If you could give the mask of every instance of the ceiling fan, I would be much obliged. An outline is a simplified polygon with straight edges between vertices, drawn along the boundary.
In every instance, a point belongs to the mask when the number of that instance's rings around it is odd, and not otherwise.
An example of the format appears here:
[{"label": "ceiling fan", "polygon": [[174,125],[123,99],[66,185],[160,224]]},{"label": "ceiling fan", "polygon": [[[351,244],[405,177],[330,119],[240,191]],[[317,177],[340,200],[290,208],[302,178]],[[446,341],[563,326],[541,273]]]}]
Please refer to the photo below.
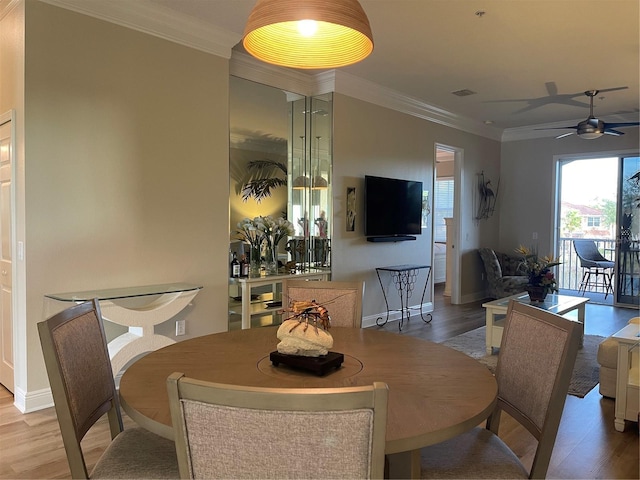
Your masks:
[{"label": "ceiling fan", "polygon": [[557,139],[569,136],[575,133],[581,138],[590,139],[598,138],[604,134],[616,136],[624,135],[624,133],[614,129],[640,125],[640,122],[608,123],[594,117],[593,112],[593,98],[600,92],[597,90],[590,90],[584,92],[586,96],[590,97],[590,114],[588,118],[574,126],[568,126],[548,128],[546,129],[574,129],[577,131],[562,134],[556,137]]}]

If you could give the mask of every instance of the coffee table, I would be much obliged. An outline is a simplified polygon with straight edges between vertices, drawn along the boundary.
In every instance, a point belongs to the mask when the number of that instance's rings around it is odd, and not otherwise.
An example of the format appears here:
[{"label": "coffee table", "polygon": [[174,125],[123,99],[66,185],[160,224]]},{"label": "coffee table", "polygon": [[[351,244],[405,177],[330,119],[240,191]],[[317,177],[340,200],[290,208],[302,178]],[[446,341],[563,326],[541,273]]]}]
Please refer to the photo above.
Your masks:
[{"label": "coffee table", "polygon": [[[584,334],[585,306],[589,299],[584,297],[578,297],[565,295],[549,294],[543,302],[532,302],[526,292],[522,292],[511,296],[485,303],[482,305],[486,310],[486,350],[487,354],[493,354],[493,347],[500,347],[508,305],[511,300],[531,305],[565,317],[572,311],[577,311],[577,319],[569,318],[572,320],[576,320],[582,324]],[[582,334],[580,345],[582,346]]]}]

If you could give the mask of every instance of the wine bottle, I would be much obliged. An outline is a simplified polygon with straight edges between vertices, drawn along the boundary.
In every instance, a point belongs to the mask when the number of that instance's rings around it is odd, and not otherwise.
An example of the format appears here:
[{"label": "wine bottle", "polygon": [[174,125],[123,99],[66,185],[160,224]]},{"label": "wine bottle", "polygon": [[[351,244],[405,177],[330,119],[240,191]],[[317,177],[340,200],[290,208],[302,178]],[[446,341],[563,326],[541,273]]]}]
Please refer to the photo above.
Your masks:
[{"label": "wine bottle", "polygon": [[237,257],[237,255],[234,251],[232,260],[230,265],[231,277],[234,278],[239,278],[240,276],[240,264]]},{"label": "wine bottle", "polygon": [[241,268],[240,272],[240,276],[245,278],[249,276],[249,262],[246,255],[242,255],[240,263]]}]

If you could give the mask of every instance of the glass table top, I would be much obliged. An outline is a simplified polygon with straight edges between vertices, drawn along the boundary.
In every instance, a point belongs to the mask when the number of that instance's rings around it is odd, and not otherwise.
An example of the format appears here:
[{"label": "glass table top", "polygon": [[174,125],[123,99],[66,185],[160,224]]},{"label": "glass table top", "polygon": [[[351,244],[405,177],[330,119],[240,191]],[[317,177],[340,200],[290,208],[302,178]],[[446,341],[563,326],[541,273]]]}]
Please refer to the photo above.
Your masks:
[{"label": "glass table top", "polygon": [[202,285],[197,285],[185,283],[172,283],[165,284],[117,288],[111,289],[93,290],[78,292],[73,292],[46,294],[44,297],[60,301],[71,302],[78,302],[87,301],[96,298],[99,300],[109,300],[129,298],[156,295],[185,292],[202,289]]},{"label": "glass table top", "polygon": [[548,311],[555,312],[573,308],[584,303],[587,303],[589,299],[585,297],[580,297],[555,294],[548,294],[543,302],[531,301],[527,292],[522,293],[499,299],[483,304],[483,307],[503,308],[506,310],[510,301],[513,300],[521,303],[525,303]]}]

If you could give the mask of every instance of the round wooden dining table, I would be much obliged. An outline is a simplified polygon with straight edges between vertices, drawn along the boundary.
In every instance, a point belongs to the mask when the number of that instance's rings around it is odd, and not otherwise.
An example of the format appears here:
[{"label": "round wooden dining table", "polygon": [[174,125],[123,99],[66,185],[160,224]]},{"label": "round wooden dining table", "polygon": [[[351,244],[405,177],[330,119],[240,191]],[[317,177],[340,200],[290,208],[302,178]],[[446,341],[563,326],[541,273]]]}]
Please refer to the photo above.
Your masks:
[{"label": "round wooden dining table", "polygon": [[390,464],[390,476],[395,477],[419,476],[419,449],[454,437],[482,423],[494,408],[497,396],[497,384],[493,375],[484,365],[460,352],[445,346],[409,336],[382,331],[374,328],[363,329],[335,327],[330,330],[334,340],[332,351],[344,354],[344,361],[340,367],[321,376],[281,365],[273,366],[269,357],[279,341],[276,337],[277,327],[263,327],[208,335],[186,340],[149,353],[129,366],[121,378],[119,389],[122,408],[138,424],[151,431],[168,438],[173,438],[166,384],[167,377],[174,372],[182,372],[188,377],[226,384],[261,387],[319,388],[369,385],[376,381],[385,382],[389,387],[386,451]]}]

